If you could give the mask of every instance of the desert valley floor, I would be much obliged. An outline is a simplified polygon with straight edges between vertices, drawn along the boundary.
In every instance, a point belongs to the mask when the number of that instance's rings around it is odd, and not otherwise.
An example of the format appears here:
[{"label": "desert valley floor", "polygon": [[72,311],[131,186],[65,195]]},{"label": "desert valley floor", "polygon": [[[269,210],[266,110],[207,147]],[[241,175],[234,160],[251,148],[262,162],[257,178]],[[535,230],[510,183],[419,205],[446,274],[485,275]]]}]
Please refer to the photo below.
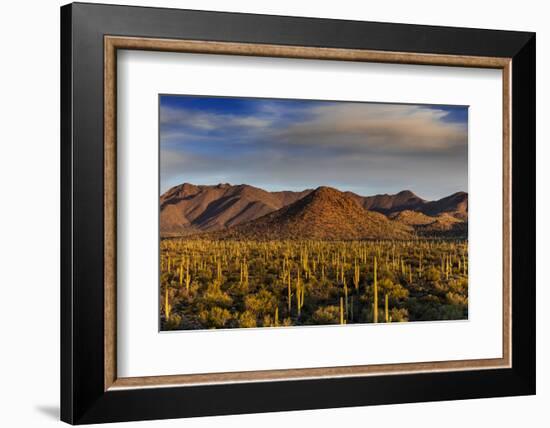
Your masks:
[{"label": "desert valley floor", "polygon": [[286,326],[468,319],[468,268],[467,239],[468,195],[462,191],[436,201],[425,201],[408,190],[392,195],[363,196],[323,186],[298,192],[269,192],[252,186],[221,184],[210,186],[197,186],[185,183],[170,189],[161,196],[160,318],[161,330],[180,330],[214,328],[277,327]]}]

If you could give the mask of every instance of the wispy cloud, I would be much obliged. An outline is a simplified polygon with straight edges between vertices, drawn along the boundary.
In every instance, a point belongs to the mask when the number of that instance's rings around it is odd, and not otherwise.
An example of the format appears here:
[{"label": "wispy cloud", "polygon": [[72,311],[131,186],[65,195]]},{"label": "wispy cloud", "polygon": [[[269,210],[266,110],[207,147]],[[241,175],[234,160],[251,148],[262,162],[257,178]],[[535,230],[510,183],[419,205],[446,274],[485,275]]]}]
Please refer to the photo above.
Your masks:
[{"label": "wispy cloud", "polygon": [[467,139],[466,125],[462,123],[446,122],[442,120],[449,112],[419,106],[342,103],[342,104],[318,107],[312,111],[312,119],[293,124],[279,134],[282,139],[293,144],[309,144],[344,147],[359,151],[375,151],[418,153],[444,152],[456,146],[464,147]]},{"label": "wispy cloud", "polygon": [[170,107],[161,107],[161,125],[170,126],[184,127],[191,130],[217,130],[221,128],[262,128],[270,125],[271,121],[269,119],[257,117],[252,115],[244,116],[232,114],[220,114],[208,112],[202,112],[189,109],[181,109]]}]

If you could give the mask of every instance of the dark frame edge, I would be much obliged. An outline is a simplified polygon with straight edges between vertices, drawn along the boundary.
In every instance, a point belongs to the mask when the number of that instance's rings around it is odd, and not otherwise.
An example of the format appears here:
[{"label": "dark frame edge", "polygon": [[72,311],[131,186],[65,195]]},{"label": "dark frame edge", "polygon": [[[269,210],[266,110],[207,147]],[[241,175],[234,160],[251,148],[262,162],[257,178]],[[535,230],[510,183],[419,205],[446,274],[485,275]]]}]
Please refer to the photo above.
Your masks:
[{"label": "dark frame edge", "polygon": [[73,59],[72,50],[72,4],[60,7],[60,21],[61,25],[60,38],[60,129],[61,136],[60,153],[61,168],[60,177],[60,223],[61,237],[60,248],[61,252],[60,263],[61,290],[60,297],[60,320],[61,326],[60,349],[60,371],[61,375],[60,396],[60,420],[69,423],[74,423],[73,354],[73,317],[72,240],[73,236],[72,223],[72,134],[72,108],[73,90],[72,63]]},{"label": "dark frame edge", "polygon": [[536,33],[530,33],[526,42],[512,59],[512,209],[512,367],[516,374],[521,378],[523,389],[527,395],[536,394],[536,252],[536,75]]}]

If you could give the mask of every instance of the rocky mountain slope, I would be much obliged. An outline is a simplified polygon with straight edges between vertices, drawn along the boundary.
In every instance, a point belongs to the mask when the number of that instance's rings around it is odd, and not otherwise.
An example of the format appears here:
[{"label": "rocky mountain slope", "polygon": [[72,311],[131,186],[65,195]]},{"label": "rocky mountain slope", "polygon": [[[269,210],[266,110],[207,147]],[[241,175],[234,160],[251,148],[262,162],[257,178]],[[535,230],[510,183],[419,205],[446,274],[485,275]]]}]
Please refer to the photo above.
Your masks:
[{"label": "rocky mountain slope", "polygon": [[217,230],[234,226],[255,219],[272,212],[292,203],[306,195],[311,191],[295,192],[288,191],[280,192],[268,192],[259,188],[247,185],[232,186],[228,184],[220,184],[213,186],[197,186],[186,183],[170,189],[160,197],[160,224],[161,234],[168,235],[187,235],[200,232]]},{"label": "rocky mountain slope", "polygon": [[344,192],[324,186],[314,190],[271,192],[252,186],[221,184],[209,186],[185,183],[170,189],[160,197],[160,226],[161,236],[184,236],[216,232],[215,236],[252,236],[258,239],[294,238],[329,239],[398,239],[416,236],[467,237],[468,193],[459,192],[436,201],[427,201],[407,190],[391,195],[386,194],[364,197],[351,192]]},{"label": "rocky mountain slope", "polygon": [[330,187],[319,187],[301,199],[276,211],[257,219],[220,232],[215,236],[220,237],[256,239],[291,239],[295,238],[321,240],[400,239],[410,238],[414,230],[409,226],[389,219],[382,214],[364,209],[355,199],[344,193]]}]

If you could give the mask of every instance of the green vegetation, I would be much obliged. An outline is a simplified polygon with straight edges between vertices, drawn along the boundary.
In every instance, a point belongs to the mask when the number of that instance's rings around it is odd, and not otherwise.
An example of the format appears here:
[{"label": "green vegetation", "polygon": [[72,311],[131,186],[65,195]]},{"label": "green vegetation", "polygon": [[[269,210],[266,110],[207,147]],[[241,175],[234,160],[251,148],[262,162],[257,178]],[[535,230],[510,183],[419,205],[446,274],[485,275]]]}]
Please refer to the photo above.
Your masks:
[{"label": "green vegetation", "polygon": [[161,271],[160,309],[162,330],[265,327],[312,325],[468,319],[468,269],[467,240],[359,241],[293,241],[289,240],[271,241],[183,239],[162,239],[161,244]]}]

